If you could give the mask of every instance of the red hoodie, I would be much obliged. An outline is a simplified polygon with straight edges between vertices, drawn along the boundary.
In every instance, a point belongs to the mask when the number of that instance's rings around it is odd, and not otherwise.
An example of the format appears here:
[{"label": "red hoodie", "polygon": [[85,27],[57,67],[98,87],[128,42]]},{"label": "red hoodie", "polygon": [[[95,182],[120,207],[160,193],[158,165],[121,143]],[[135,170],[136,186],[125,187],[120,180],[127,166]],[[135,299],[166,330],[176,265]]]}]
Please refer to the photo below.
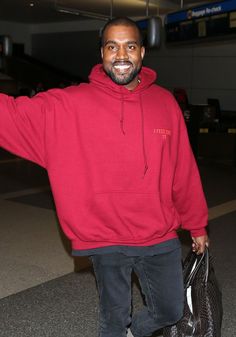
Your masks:
[{"label": "red hoodie", "polygon": [[182,114],[172,95],[166,90],[154,84],[156,73],[144,66],[140,74],[141,83],[132,91],[127,90],[124,86],[115,84],[103,71],[101,65],[97,65],[92,70],[89,84],[83,84],[62,89],[55,89],[39,94],[32,98],[20,97],[16,99],[0,94],[0,146],[47,169],[60,223],[65,233],[72,242],[73,249],[80,250],[116,245],[143,246],[153,245],[176,237],[176,230],[180,227],[191,231],[192,236],[204,235],[207,222],[207,208],[196,164],[190,147]]}]

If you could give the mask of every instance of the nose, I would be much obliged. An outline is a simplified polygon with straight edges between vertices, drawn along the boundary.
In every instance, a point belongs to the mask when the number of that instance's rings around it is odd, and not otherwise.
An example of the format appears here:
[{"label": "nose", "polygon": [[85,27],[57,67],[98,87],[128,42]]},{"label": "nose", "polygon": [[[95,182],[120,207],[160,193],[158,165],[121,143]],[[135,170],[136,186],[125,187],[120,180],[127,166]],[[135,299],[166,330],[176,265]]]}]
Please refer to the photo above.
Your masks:
[{"label": "nose", "polygon": [[128,54],[126,48],[122,46],[122,47],[119,48],[117,52],[116,58],[120,60],[124,60],[128,59]]}]

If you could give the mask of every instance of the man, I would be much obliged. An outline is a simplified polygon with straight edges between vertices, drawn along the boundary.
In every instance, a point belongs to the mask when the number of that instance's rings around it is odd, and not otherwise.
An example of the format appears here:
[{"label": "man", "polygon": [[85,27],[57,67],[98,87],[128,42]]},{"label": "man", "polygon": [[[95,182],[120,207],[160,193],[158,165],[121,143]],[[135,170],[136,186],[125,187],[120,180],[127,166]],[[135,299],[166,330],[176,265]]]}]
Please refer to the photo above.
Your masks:
[{"label": "man", "polygon": [[[103,64],[95,66],[90,75],[90,83],[71,87],[62,90],[56,89],[37,95],[31,99],[24,97],[14,99],[4,95],[0,95],[0,145],[11,151],[44,167],[48,170],[49,177],[60,223],[66,235],[70,238],[74,255],[87,255],[92,257],[100,298],[100,314],[99,337],[125,337],[129,326],[135,337],[148,336],[158,329],[174,323],[181,318],[183,307],[183,285],[181,263],[181,248],[176,232],[179,227],[189,230],[193,239],[193,250],[200,254],[209,243],[205,228],[207,223],[207,208],[197,168],[189,143],[182,115],[175,100],[169,92],[153,83],[157,77],[154,71],[141,65],[145,52],[139,29],[134,22],[126,18],[118,18],[108,22],[103,29],[101,43],[101,53]],[[131,274],[133,270],[137,274],[146,302],[146,307],[131,318]]]}]

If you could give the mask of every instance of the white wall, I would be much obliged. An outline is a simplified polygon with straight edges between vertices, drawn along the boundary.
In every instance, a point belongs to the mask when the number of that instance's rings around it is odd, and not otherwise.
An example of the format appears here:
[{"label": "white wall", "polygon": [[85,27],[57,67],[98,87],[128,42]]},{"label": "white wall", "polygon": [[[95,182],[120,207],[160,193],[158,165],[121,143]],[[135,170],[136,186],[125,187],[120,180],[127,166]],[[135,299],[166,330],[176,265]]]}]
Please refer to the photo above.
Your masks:
[{"label": "white wall", "polygon": [[[157,51],[152,51],[146,55],[146,64],[154,68],[158,74],[158,83],[172,90],[175,87],[184,87],[187,91],[190,103],[195,104],[207,103],[207,98],[219,98],[222,109],[229,110],[236,110],[236,38],[230,41],[225,40],[218,42],[214,41],[206,43],[168,47],[163,42],[161,49]],[[164,41],[164,32],[163,39]]]},{"label": "white wall", "polygon": [[52,33],[64,32],[77,31],[92,31],[99,30],[104,25],[105,21],[97,20],[85,20],[83,21],[72,21],[56,23],[40,24],[34,24],[30,26],[31,34]]},{"label": "white wall", "polygon": [[31,55],[32,47],[31,38],[32,34],[45,33],[45,34],[50,33],[60,32],[81,31],[87,31],[98,30],[104,25],[104,21],[96,20],[86,20],[82,21],[71,21],[58,23],[42,24],[26,24],[4,21],[0,21],[0,35],[7,35],[11,37],[14,43],[21,43],[25,45],[25,53]]}]

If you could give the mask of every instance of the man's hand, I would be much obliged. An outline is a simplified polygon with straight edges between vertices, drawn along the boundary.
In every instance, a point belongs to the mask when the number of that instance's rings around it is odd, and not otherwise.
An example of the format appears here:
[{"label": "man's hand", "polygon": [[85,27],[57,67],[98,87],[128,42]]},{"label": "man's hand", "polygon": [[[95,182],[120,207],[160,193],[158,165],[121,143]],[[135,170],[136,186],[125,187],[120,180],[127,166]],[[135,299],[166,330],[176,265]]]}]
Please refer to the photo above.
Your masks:
[{"label": "man's hand", "polygon": [[209,247],[209,240],[208,235],[203,235],[205,236],[193,237],[192,238],[193,242],[192,245],[192,249],[194,253],[195,251],[197,255],[202,254],[205,250],[206,247]]}]

